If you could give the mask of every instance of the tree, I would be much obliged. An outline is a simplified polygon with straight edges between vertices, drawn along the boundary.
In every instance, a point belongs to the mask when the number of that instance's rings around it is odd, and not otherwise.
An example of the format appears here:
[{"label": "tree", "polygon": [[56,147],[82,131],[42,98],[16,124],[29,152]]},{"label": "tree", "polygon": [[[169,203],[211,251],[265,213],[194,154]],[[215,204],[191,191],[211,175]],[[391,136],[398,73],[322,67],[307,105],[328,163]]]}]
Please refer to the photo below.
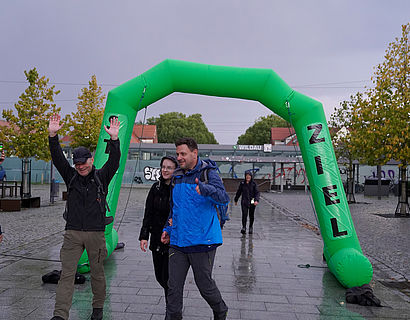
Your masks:
[{"label": "tree", "polygon": [[102,88],[98,86],[96,77],[94,74],[89,82],[88,88],[86,87],[82,88],[81,92],[78,96],[79,101],[77,104],[77,111],[69,117],[69,124],[73,129],[70,134],[72,139],[70,146],[74,148],[80,146],[87,147],[90,151],[94,151],[96,149],[100,132],[104,111],[104,104],[105,96],[102,92]]},{"label": "tree", "polygon": [[48,161],[51,158],[48,145],[48,122],[51,115],[60,111],[54,102],[54,97],[61,91],[55,90],[55,86],[48,86],[49,80],[44,76],[40,77],[35,67],[28,71],[23,71],[30,86],[20,95],[19,100],[14,106],[17,112],[16,116],[12,109],[3,110],[2,114],[4,119],[8,122],[9,126],[0,128],[0,140],[3,142],[7,155],[14,155],[22,159],[23,166],[22,175],[22,188],[21,192],[24,197],[31,197],[30,170],[28,158],[35,157],[35,158]]},{"label": "tree", "polygon": [[212,132],[211,134],[204,123],[200,114],[194,114],[187,117],[185,114],[176,112],[163,113],[158,117],[152,117],[147,120],[147,124],[153,125],[157,125],[158,141],[160,143],[174,143],[178,138],[187,137],[194,138],[198,144],[218,144]]},{"label": "tree", "polygon": [[261,117],[256,120],[254,124],[246,130],[245,134],[238,137],[237,144],[244,144],[242,145],[251,144],[258,145],[271,143],[271,127],[288,127],[288,122],[276,115],[272,114],[265,117]]},{"label": "tree", "polygon": [[406,196],[406,173],[410,155],[410,72],[409,61],[410,46],[409,39],[410,23],[402,26],[402,33],[401,38],[396,38],[394,42],[390,43],[386,51],[385,60],[377,66],[372,81],[375,87],[368,90],[368,99],[354,107],[352,111],[352,129],[356,134],[355,141],[361,148],[361,158],[371,165],[382,165],[391,160],[400,161],[402,199],[399,199],[399,204],[396,210],[396,214],[409,215],[409,207]]},{"label": "tree", "polygon": [[49,86],[49,80],[44,76],[40,77],[35,67],[28,71],[23,71],[30,86],[20,95],[19,100],[14,106],[17,112],[16,116],[12,109],[5,109],[2,113],[3,118],[9,123],[10,126],[0,127],[0,139],[3,143],[5,151],[7,155],[14,155],[20,158],[25,159],[32,157],[46,161],[50,159],[50,154],[48,146],[48,133],[47,128],[50,115],[61,110],[54,102],[54,97],[61,91],[55,90],[55,86]]},{"label": "tree", "polygon": [[356,132],[352,130],[353,125],[352,121],[353,115],[352,110],[357,106],[362,104],[363,98],[363,94],[358,92],[356,95],[350,97],[350,101],[345,101],[341,102],[339,107],[335,109],[334,113],[331,116],[329,123],[331,130],[332,139],[336,156],[336,158],[344,164],[347,168],[347,199],[349,203],[356,203],[353,191],[354,183],[354,169],[353,160],[360,158],[360,146],[357,145],[357,140],[353,138],[356,134]]}]

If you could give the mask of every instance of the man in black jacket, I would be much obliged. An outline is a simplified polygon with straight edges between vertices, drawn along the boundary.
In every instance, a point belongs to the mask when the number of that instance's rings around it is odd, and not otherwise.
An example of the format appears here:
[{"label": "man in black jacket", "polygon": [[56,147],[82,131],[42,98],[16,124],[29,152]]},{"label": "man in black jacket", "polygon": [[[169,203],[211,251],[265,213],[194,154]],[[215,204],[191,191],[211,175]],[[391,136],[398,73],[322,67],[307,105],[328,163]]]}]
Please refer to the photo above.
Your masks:
[{"label": "man in black jacket", "polygon": [[53,320],[68,319],[74,288],[74,279],[78,262],[84,250],[87,250],[90,265],[91,279],[91,284],[93,295],[93,311],[91,319],[103,319],[103,307],[105,299],[106,287],[103,262],[107,255],[105,236],[105,196],[110,182],[119,166],[120,154],[120,146],[118,135],[120,123],[116,117],[111,118],[109,127],[103,126],[111,138],[108,142],[110,152],[108,160],[101,169],[96,169],[93,165],[93,158],[90,151],[84,147],[75,148],[73,155],[74,169],[69,163],[63,153],[60,145],[57,133],[61,128],[60,117],[57,113],[50,118],[48,130],[51,156],[54,164],[67,186],[68,195],[66,211],[64,215],[66,223],[63,245],[60,252],[60,257],[62,264],[62,272],[57,286],[55,307]]}]

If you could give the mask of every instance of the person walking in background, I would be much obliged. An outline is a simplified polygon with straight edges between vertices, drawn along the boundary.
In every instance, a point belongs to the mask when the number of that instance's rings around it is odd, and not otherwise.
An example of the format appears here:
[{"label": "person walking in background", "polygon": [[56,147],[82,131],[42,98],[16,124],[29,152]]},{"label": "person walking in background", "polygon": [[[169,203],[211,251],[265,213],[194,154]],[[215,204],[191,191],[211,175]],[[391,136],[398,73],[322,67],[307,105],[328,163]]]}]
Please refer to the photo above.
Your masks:
[{"label": "person walking in background", "polygon": [[93,165],[93,158],[90,151],[84,147],[78,147],[73,152],[74,169],[68,162],[61,148],[57,133],[62,127],[60,115],[56,114],[50,118],[48,130],[51,156],[54,164],[67,186],[68,197],[64,216],[66,223],[63,243],[60,253],[62,268],[60,279],[57,286],[53,320],[68,320],[74,289],[74,279],[78,262],[84,250],[87,250],[90,266],[93,300],[92,304],[93,310],[91,320],[99,320],[103,318],[103,309],[106,292],[106,284],[103,263],[107,255],[105,236],[106,214],[106,201],[105,196],[110,182],[118,168],[121,154],[118,136],[120,123],[115,116],[110,121],[110,126],[104,128],[111,138],[108,142],[110,151],[108,159],[101,169],[96,169]]},{"label": "person walking in background", "polygon": [[[216,171],[216,166],[202,160],[198,156],[198,146],[193,138],[183,138],[176,141],[176,148],[177,160],[180,167],[174,173],[171,201],[171,210],[170,217],[172,221],[168,220],[168,224],[164,229],[161,239],[162,243],[170,243],[169,256],[169,264],[168,297],[165,320],[182,320],[183,298],[184,283],[189,269],[192,266],[195,282],[201,295],[213,310],[215,320],[226,320],[228,309],[212,276],[212,271],[217,247],[222,244],[222,234],[219,220],[214,204],[225,204],[229,203],[229,197],[225,190],[221,179]],[[207,174],[207,184],[201,178],[201,174]]]},{"label": "person walking in background", "polygon": [[[5,152],[4,152],[2,144],[0,143],[1,152],[0,159],[0,181],[6,181],[6,171],[4,169],[2,165],[5,160]],[[4,193],[4,190],[3,191]]]},{"label": "person walking in background", "polygon": [[249,234],[253,234],[254,215],[255,209],[259,202],[260,195],[256,184],[253,179],[253,175],[250,171],[246,171],[244,180],[240,182],[239,186],[234,199],[235,205],[237,205],[238,199],[242,196],[241,202],[242,216],[242,226],[241,233],[244,234],[246,233],[246,227],[247,223],[248,213],[249,211]]},{"label": "person walking in background", "polygon": [[176,158],[170,156],[166,156],[161,159],[160,166],[160,176],[159,180],[153,184],[149,192],[146,200],[144,216],[139,238],[140,243],[140,247],[143,252],[147,252],[148,240],[150,240],[149,248],[152,252],[155,275],[158,282],[164,289],[165,293],[165,298],[167,301],[168,287],[168,257],[169,245],[161,243],[161,236],[170,212],[170,185],[173,174],[178,164]]}]

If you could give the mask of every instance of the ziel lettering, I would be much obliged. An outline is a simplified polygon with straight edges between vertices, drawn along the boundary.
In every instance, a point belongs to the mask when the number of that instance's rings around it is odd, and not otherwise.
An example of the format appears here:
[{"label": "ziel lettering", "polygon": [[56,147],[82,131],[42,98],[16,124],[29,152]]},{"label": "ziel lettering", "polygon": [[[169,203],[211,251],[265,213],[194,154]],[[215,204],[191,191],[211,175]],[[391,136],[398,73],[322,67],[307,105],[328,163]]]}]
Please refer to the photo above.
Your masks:
[{"label": "ziel lettering", "polygon": [[314,124],[316,125],[311,125],[307,127],[309,131],[310,130],[315,130],[312,135],[310,139],[309,138],[309,143],[312,144],[323,142],[325,142],[325,138],[317,138],[319,135],[322,129],[322,124]]}]

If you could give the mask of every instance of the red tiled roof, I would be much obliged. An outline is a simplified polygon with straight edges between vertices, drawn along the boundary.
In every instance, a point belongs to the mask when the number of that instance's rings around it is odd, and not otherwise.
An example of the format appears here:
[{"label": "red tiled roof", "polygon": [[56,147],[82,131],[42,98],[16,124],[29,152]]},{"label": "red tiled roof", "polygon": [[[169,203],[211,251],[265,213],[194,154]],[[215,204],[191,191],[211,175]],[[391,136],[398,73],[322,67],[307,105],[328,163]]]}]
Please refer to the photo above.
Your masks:
[{"label": "red tiled roof", "polygon": [[150,140],[154,143],[158,143],[158,141],[156,125],[148,125],[134,124],[134,126],[132,134],[130,143],[139,143],[141,138],[143,142],[147,142]]},{"label": "red tiled roof", "polygon": [[274,145],[276,141],[277,145],[279,141],[281,144],[285,143],[287,139],[288,140],[286,144],[287,145],[294,145],[294,144],[298,145],[295,134],[295,130],[293,128],[281,127],[273,127],[275,128],[271,128],[271,144]]}]

